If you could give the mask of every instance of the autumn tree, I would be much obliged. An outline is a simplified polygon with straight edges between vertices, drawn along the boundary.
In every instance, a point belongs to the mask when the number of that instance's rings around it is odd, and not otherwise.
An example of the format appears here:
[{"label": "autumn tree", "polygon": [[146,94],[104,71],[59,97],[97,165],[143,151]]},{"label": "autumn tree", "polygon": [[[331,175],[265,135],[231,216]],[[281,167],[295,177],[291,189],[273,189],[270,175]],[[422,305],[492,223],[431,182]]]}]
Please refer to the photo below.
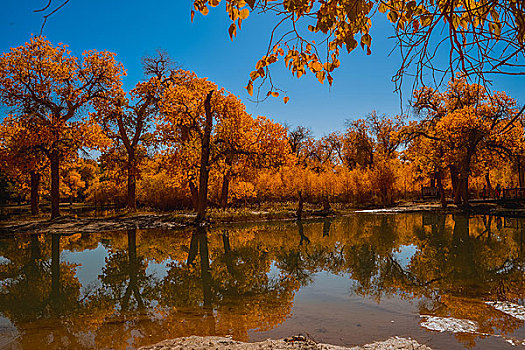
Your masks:
[{"label": "autumn tree", "polygon": [[[229,102],[238,107],[229,111],[223,109],[221,115],[227,116],[217,124],[213,137],[215,146],[212,160],[218,172],[222,173],[222,179],[220,203],[222,207],[226,207],[228,200],[230,183],[232,179],[243,177],[245,181],[255,177],[255,173],[263,169],[277,168],[287,162],[289,153],[289,147],[285,127],[267,118],[259,116],[255,119],[245,112],[245,107],[234,95],[228,96]],[[239,111],[237,116],[234,110]]]},{"label": "autumn tree", "polygon": [[285,128],[263,117],[253,118],[246,113],[244,104],[235,96],[225,91],[206,79],[199,78],[193,73],[187,73],[185,78],[173,83],[165,90],[161,104],[159,128],[163,138],[169,147],[166,151],[170,156],[173,169],[179,169],[179,174],[184,178],[191,192],[194,207],[197,211],[197,221],[203,221],[206,209],[208,184],[210,171],[222,174],[222,201],[227,203],[230,179],[251,168],[270,167],[282,162],[288,151]]},{"label": "autumn tree", "polygon": [[426,117],[413,127],[409,134],[415,137],[422,137],[431,140],[427,146],[444,162],[437,169],[447,167],[450,173],[456,204],[468,205],[469,178],[473,169],[473,165],[492,155],[497,155],[501,157],[510,157],[520,148],[523,137],[523,128],[521,121],[524,108],[520,110],[516,107],[516,101],[508,96],[503,92],[497,92],[489,94],[483,86],[476,84],[468,84],[466,79],[456,79],[449,82],[447,90],[443,93],[428,87],[424,87],[414,92],[414,108],[418,111],[426,114]]},{"label": "autumn tree", "polygon": [[213,120],[217,117],[217,113],[213,107],[218,99],[223,98],[223,92],[217,90],[217,85],[205,79],[199,78],[192,72],[186,81],[173,84],[165,90],[161,103],[161,119],[159,123],[159,128],[167,145],[172,147],[175,162],[179,163],[184,171],[183,175],[186,179],[191,192],[194,207],[197,211],[197,221],[204,221],[207,203],[211,134],[213,126]]},{"label": "autumn tree", "polygon": [[5,117],[0,126],[0,166],[3,171],[18,182],[23,186],[29,181],[31,210],[32,215],[39,215],[39,204],[41,181],[42,173],[48,164],[44,154],[39,146],[39,142],[35,142],[39,135],[30,131],[13,117]]},{"label": "autumn tree", "polygon": [[80,59],[72,55],[65,44],[54,46],[43,37],[32,37],[28,43],[11,50],[0,57],[0,101],[9,107],[18,120],[34,132],[39,134],[40,146],[49,160],[51,171],[51,218],[59,217],[59,203],[60,199],[59,186],[60,176],[59,172],[61,160],[66,152],[74,152],[80,147],[86,145],[94,146],[102,140],[100,130],[86,119],[80,119],[81,113],[93,99],[108,97],[113,90],[120,88],[120,78],[124,73],[122,65],[115,62],[115,55],[109,52],[85,51]]},{"label": "autumn tree", "polygon": [[123,163],[127,173],[127,193],[126,206],[132,210],[136,210],[136,185],[139,175],[139,165],[146,155],[146,149],[154,143],[153,126],[153,121],[159,112],[159,103],[163,90],[171,83],[180,79],[184,71],[174,69],[174,65],[166,53],[159,51],[157,56],[143,58],[144,75],[149,76],[148,80],[140,82],[127,95],[119,86],[119,90],[112,93],[112,99],[105,98],[97,99],[95,104],[96,112],[94,116],[101,124],[106,134],[115,141],[114,147],[111,151],[115,153],[123,152]]},{"label": "autumn tree", "polygon": [[355,168],[356,166],[369,167],[374,163],[374,142],[369,133],[369,129],[365,119],[358,119],[347,122],[347,129],[344,135],[343,143],[344,141],[343,156],[345,165],[351,169]]},{"label": "autumn tree", "polygon": [[294,129],[288,131],[288,137],[292,153],[298,156],[308,139],[312,137],[312,133],[311,129],[303,126],[298,126]]}]

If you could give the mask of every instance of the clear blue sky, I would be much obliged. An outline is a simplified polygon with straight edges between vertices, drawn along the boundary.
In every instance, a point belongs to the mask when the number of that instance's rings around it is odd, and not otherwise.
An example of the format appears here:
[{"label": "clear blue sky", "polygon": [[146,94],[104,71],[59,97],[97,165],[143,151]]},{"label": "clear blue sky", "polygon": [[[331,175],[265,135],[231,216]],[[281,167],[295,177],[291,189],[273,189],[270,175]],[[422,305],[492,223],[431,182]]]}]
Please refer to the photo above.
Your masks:
[{"label": "clear blue sky", "polygon": [[[290,101],[286,106],[281,98],[274,98],[258,104],[251,102],[245,88],[249,75],[257,61],[265,52],[268,43],[269,31],[273,26],[272,18],[253,15],[246,20],[233,43],[229,38],[228,29],[230,22],[222,6],[211,10],[207,16],[196,14],[194,21],[190,21],[191,0],[152,0],[148,1],[126,0],[73,0],[49,19],[43,32],[54,44],[62,42],[68,45],[75,55],[79,55],[85,50],[93,49],[114,51],[129,73],[125,79],[125,87],[130,90],[142,77],[141,58],[161,48],[186,69],[194,71],[201,77],[206,77],[238,96],[245,102],[249,113],[268,116],[279,122],[310,127],[318,138],[332,131],[344,129],[344,120],[362,117],[373,110],[390,115],[400,114],[400,96],[393,92],[394,88],[391,78],[400,64],[397,53],[389,54],[395,43],[387,37],[393,34],[390,24],[374,22],[372,48],[372,55],[366,56],[359,47],[350,54],[342,54],[340,67],[334,74],[335,81],[332,87],[319,84],[313,75],[309,74],[299,79],[293,78],[280,61],[274,65],[273,76],[281,88],[287,91]],[[4,0],[0,17],[1,33],[0,50],[4,52],[29,40],[31,33],[39,34],[43,16],[32,11],[46,4],[47,0]],[[496,77],[493,88],[497,90],[504,90],[521,104],[525,103],[525,77]],[[404,111],[408,110],[407,100],[410,96],[411,80],[405,84]]]}]

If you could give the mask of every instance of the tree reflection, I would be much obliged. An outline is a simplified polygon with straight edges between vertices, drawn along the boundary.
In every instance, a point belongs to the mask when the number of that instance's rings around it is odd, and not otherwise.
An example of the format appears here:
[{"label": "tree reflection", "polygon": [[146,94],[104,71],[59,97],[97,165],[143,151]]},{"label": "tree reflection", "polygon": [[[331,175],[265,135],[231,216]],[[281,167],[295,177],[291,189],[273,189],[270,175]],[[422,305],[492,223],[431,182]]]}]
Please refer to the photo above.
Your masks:
[{"label": "tree reflection", "polygon": [[[67,319],[79,314],[81,307],[79,299],[80,291],[80,284],[75,275],[75,266],[64,262],[60,262],[60,235],[52,234],[50,238],[33,234],[29,236],[18,237],[9,244],[1,244],[0,249],[2,256],[8,260],[7,264],[2,265],[2,274],[0,300],[0,312],[9,319],[20,335],[19,341],[22,348],[33,348],[45,345],[46,348],[54,348],[75,347],[78,341],[75,335],[75,328]],[[24,337],[30,334],[34,328],[45,324],[47,319],[55,319],[47,338]]]},{"label": "tree reflection", "polygon": [[[225,228],[210,230],[201,227],[185,232],[138,231],[66,236],[54,234],[46,236],[30,235],[0,240],[0,253],[5,262],[0,265],[0,312],[9,319],[19,334],[17,341],[22,348],[33,348],[46,339],[46,348],[112,348],[139,347],[171,337],[192,335],[233,335],[235,339],[248,340],[248,330],[270,330],[289,316],[296,291],[312,282],[316,272],[325,271],[352,279],[355,293],[380,302],[386,295],[418,300],[420,314],[472,319],[480,325],[480,332],[491,334],[498,332],[508,334],[523,326],[523,322],[500,312],[482,301],[489,300],[523,301],[525,288],[523,273],[525,266],[523,247],[525,221],[505,219],[500,225],[494,217],[407,214],[403,215],[356,215],[346,218]],[[104,266],[97,272],[99,284],[88,288],[80,284],[77,274],[79,266],[60,260],[64,250],[82,253],[84,249],[92,251],[97,248],[106,250]],[[463,334],[455,336],[466,346],[474,345],[478,335]]]}]

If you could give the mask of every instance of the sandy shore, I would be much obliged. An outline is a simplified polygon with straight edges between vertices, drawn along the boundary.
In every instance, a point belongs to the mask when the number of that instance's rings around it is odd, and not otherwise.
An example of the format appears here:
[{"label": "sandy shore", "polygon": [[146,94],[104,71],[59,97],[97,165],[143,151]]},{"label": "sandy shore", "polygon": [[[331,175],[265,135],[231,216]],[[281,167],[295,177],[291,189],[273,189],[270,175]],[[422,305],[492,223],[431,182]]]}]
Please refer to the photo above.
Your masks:
[{"label": "sandy shore", "polygon": [[414,349],[425,350],[431,350],[431,348],[416,341],[411,339],[396,337],[389,338],[389,339],[351,348],[319,343],[301,336],[296,336],[278,340],[267,340],[262,342],[252,343],[245,343],[222,337],[206,337],[193,336],[166,340],[151,346],[141,347],[140,350],[181,350],[185,349],[202,350],[224,350],[228,349],[237,350],[247,350],[256,349],[265,350],[269,349],[278,350],[289,350],[293,349],[310,350],[388,350]]}]

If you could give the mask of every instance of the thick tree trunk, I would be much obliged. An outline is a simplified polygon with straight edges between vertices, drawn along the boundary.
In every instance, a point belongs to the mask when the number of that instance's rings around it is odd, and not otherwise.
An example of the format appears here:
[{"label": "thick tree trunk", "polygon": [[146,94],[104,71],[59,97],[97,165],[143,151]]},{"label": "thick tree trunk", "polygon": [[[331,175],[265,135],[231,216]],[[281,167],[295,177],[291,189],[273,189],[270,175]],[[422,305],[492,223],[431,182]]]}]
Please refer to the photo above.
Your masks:
[{"label": "thick tree trunk", "polygon": [[35,171],[31,171],[30,173],[31,185],[31,211],[32,215],[38,215],[39,213],[39,189],[41,174]]},{"label": "thick tree trunk", "polygon": [[60,181],[59,165],[60,160],[58,150],[52,150],[50,156],[51,180],[51,217],[52,219],[56,218],[60,216],[60,211],[59,207],[60,203],[59,180]]},{"label": "thick tree trunk", "polygon": [[211,135],[213,123],[213,117],[211,107],[211,99],[213,92],[213,90],[208,93],[204,104],[206,116],[202,144],[199,180],[199,187],[196,222],[199,223],[204,221],[206,215],[209,169],[210,146],[211,140]]},{"label": "thick tree trunk", "polygon": [[137,177],[135,163],[135,155],[130,155],[128,159],[128,193],[126,199],[126,206],[131,210],[137,210]]},{"label": "thick tree trunk", "polygon": [[469,182],[468,175],[464,174],[461,174],[460,177],[458,185],[459,185],[460,202],[462,206],[468,206],[469,204],[469,199],[468,188],[469,188],[468,184]]},{"label": "thick tree trunk", "polygon": [[459,183],[458,172],[455,166],[450,166],[450,171],[451,181],[454,197],[454,204],[458,205],[461,204],[461,198],[459,188]]},{"label": "thick tree trunk", "polygon": [[192,205],[193,205],[194,210],[197,210],[198,204],[198,189],[195,184],[191,179],[189,182],[189,186],[191,194]]}]

